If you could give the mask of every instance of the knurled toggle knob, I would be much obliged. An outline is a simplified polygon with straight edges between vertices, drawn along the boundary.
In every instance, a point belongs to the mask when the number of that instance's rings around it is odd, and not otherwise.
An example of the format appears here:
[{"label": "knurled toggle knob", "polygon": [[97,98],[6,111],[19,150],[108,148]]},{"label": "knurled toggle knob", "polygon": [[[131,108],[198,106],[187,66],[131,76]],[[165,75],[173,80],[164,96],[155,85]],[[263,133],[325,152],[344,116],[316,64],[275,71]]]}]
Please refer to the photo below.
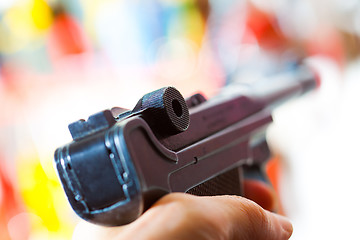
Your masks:
[{"label": "knurled toggle knob", "polygon": [[176,88],[172,87],[165,87],[149,93],[143,96],[138,102],[132,112],[134,113],[139,112],[155,132],[162,134],[174,134],[185,131],[188,127],[190,122],[189,111],[184,98]]}]

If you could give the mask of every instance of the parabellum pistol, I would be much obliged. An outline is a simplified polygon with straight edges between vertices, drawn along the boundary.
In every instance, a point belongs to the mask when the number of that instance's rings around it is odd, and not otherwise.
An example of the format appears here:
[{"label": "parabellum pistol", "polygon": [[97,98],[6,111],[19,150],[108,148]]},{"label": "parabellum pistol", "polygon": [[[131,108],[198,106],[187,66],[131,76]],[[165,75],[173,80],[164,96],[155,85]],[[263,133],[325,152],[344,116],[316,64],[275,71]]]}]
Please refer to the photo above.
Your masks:
[{"label": "parabellum pistol", "polygon": [[267,127],[272,121],[271,113],[275,106],[294,96],[298,96],[314,88],[317,82],[315,74],[304,66],[278,76],[261,80],[248,84],[244,83],[232,84],[226,87],[216,96],[208,100],[201,94],[196,94],[186,99],[174,87],[166,87],[147,94],[140,99],[133,110],[118,108],[103,111],[90,116],[87,120],[80,120],[68,125],[73,138],[72,142],[55,150],[55,165],[69,201],[75,212],[82,218],[93,223],[110,226],[127,224],[135,220],[160,197],[171,192],[185,192],[197,195],[242,195],[242,181],[247,174],[255,174],[266,179],[262,170],[270,155],[265,135]]}]

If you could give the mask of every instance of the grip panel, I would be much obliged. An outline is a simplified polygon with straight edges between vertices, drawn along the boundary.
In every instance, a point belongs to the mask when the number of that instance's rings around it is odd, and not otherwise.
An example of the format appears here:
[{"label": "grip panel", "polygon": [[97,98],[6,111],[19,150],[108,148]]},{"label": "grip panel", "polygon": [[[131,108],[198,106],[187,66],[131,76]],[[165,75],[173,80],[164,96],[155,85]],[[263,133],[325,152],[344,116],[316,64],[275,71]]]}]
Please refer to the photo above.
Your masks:
[{"label": "grip panel", "polygon": [[237,195],[241,196],[243,193],[242,181],[243,177],[242,168],[240,167],[236,167],[223,173],[204,182],[186,191],[186,193],[199,196],[205,196],[226,195]]}]

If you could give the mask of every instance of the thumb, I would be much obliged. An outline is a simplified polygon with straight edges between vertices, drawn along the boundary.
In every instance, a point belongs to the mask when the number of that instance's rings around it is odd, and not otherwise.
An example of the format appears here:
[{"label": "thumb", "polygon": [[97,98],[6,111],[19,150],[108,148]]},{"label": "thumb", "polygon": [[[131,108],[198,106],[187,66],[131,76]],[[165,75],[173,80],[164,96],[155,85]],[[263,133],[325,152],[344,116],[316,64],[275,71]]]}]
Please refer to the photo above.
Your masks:
[{"label": "thumb", "polygon": [[156,203],[139,218],[131,224],[121,227],[108,228],[98,227],[89,233],[91,239],[147,239],[166,240],[170,239],[183,240],[187,239],[208,240],[218,239],[231,240],[286,240],[292,235],[292,226],[290,222],[283,217],[265,210],[254,202],[245,198],[237,196],[227,196],[199,197],[181,193],[172,193],[165,196]]},{"label": "thumb", "polygon": [[[160,213],[151,216],[152,222],[158,217],[163,218],[161,225],[162,231],[165,235],[161,237],[157,236],[155,239],[215,239],[238,240],[248,239],[257,240],[282,240],[289,239],[292,233],[292,225],[286,218],[263,209],[259,205],[252,201],[239,196],[209,196],[201,197],[178,193],[173,193],[167,195],[158,201],[150,211],[146,213],[142,220],[151,215],[146,214],[156,211]],[[169,230],[170,228],[165,226],[170,223],[178,222],[173,230],[166,233],[165,229]],[[153,231],[157,227],[152,227]],[[171,213],[167,216],[167,212]],[[169,221],[173,216],[173,220]]]},{"label": "thumb", "polygon": [[253,201],[237,196],[217,196],[212,199],[223,206],[223,213],[226,217],[226,224],[230,227],[229,232],[229,239],[254,239],[281,240],[289,239],[293,230],[291,223],[284,217],[274,213],[265,210]]}]

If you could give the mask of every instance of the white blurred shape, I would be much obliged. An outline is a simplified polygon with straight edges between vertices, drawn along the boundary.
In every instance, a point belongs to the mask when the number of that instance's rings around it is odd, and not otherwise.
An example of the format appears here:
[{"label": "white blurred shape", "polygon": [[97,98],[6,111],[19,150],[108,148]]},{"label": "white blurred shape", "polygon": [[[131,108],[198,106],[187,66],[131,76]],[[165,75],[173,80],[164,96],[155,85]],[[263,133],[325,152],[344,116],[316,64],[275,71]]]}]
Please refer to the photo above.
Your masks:
[{"label": "white blurred shape", "polygon": [[142,34],[138,25],[138,20],[134,10],[130,7],[131,3],[126,4],[122,1],[112,1],[105,4],[99,9],[99,13],[97,17],[96,26],[99,41],[102,48],[114,64],[118,66],[125,65],[138,64],[142,62],[144,58],[143,54],[144,50],[140,47],[142,46],[141,41]]},{"label": "white blurred shape", "polygon": [[[42,225],[42,219],[38,216],[32,213],[24,212],[18,214],[11,218],[9,222],[8,223],[8,231],[12,240],[42,240],[49,239],[49,233],[47,229],[43,227],[41,229],[37,228]],[[32,226],[37,226],[36,231],[33,231],[32,234],[28,238],[30,231],[30,222]]]},{"label": "white blurred shape", "polygon": [[21,1],[22,0],[1,0],[0,3],[0,10],[3,11],[4,11],[11,7],[17,3]]},{"label": "white blurred shape", "polygon": [[83,221],[81,221],[75,228],[73,233],[72,240],[81,240],[85,239],[90,240],[95,240],[104,238],[104,236],[106,236],[105,232],[108,231],[108,227],[105,227],[96,225]]},{"label": "white blurred shape", "polygon": [[346,69],[348,74],[342,75],[335,63],[323,58],[315,57],[308,62],[317,69],[322,77],[322,85],[316,94],[311,94],[284,106],[274,113],[274,124],[269,132],[269,138],[271,142],[282,154],[286,160],[284,174],[282,181],[282,197],[286,212],[294,224],[294,233],[291,239],[359,239],[360,235],[357,229],[360,208],[359,204],[360,196],[360,191],[357,185],[360,181],[358,170],[360,166],[360,158],[358,154],[358,137],[360,133],[360,114],[358,110],[360,83],[353,80],[359,78],[360,74],[358,70],[349,75],[350,69]]},{"label": "white blurred shape", "polygon": [[155,61],[156,71],[157,75],[165,79],[171,83],[185,80],[191,77],[194,73],[198,66],[198,61],[197,48],[195,43],[190,40],[186,38],[163,38],[154,42],[150,51],[150,55],[154,55]]}]

